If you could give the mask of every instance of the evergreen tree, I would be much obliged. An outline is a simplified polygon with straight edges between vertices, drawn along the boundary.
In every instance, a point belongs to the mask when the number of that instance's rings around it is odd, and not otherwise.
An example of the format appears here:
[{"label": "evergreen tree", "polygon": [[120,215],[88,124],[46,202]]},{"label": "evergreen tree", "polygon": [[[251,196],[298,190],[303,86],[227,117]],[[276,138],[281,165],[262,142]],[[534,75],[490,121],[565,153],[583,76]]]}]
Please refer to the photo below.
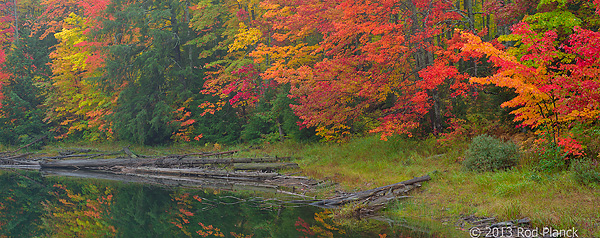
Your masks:
[{"label": "evergreen tree", "polygon": [[[31,37],[24,37],[20,39],[21,42],[15,45],[8,55],[7,59],[2,68],[3,71],[9,75],[8,80],[2,88],[2,93],[4,97],[0,111],[0,143],[17,145],[18,144],[26,144],[48,133],[48,127],[44,121],[45,109],[43,105],[46,93],[45,88],[51,71],[47,64],[49,62],[48,51],[49,46],[54,43],[54,39],[38,40],[36,36]],[[29,34],[22,34],[23,37]]]},{"label": "evergreen tree", "polygon": [[127,84],[117,100],[117,107],[112,117],[113,123],[113,130],[118,138],[141,144],[158,144],[167,142],[182,124],[175,121],[175,111],[179,103],[187,101],[184,95],[189,95],[191,90],[187,87],[192,81],[197,80],[192,59],[184,57],[185,51],[191,48],[182,46],[189,34],[189,30],[184,18],[186,8],[185,2],[175,1],[134,2],[114,1],[108,8],[109,13],[114,15],[116,19],[106,22],[105,31],[115,36],[118,44],[111,46],[110,51],[113,57],[107,62],[106,71],[103,83],[112,85]]}]

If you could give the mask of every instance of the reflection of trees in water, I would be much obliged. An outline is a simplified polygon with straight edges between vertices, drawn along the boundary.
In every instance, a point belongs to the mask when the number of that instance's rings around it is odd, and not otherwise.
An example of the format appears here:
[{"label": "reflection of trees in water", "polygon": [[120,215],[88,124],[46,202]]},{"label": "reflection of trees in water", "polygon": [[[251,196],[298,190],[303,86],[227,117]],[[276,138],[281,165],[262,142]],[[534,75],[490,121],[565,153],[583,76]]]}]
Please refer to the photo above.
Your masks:
[{"label": "reflection of trees in water", "polygon": [[345,233],[331,218],[331,213],[315,207],[294,205],[274,198],[263,198],[257,193],[238,193],[223,191],[208,191],[176,188],[172,189],[141,184],[111,182],[102,180],[78,179],[63,177],[41,177],[38,172],[0,172],[0,218],[0,236],[17,237],[173,237],[302,237],[360,237],[365,234]]},{"label": "reflection of trees in water", "polygon": [[45,198],[44,194],[47,194],[47,189],[43,183],[44,179],[39,173],[24,171],[0,171],[0,237],[32,237],[41,235],[40,230],[35,228],[39,222],[39,218],[43,212],[41,203]]},{"label": "reflection of trees in water", "polygon": [[315,222],[312,226],[299,216],[295,224],[296,230],[301,232],[307,237],[334,237],[334,235],[338,233],[343,236],[346,232],[336,227],[340,225],[335,222],[335,220],[331,219],[332,214],[330,210],[323,210],[325,211],[318,212],[314,214],[314,218]]},{"label": "reflection of trees in water", "polygon": [[[58,183],[53,185],[53,190],[49,192],[51,198],[42,202],[42,205],[45,212],[41,218],[42,222],[41,227],[46,232],[48,237],[111,237],[115,236],[116,230],[109,222],[113,195],[111,187],[99,186],[92,184],[85,184],[79,188],[69,188],[63,184]],[[81,192],[75,192],[75,190],[80,188]]]}]

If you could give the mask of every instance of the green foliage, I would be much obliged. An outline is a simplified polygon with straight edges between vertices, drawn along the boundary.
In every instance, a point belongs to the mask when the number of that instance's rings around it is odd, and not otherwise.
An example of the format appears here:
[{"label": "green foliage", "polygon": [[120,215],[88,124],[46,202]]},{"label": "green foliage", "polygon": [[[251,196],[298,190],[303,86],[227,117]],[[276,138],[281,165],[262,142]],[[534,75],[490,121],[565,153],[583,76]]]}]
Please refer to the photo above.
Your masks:
[{"label": "green foliage", "polygon": [[482,172],[483,171],[490,171],[503,170],[516,166],[519,155],[519,153],[517,145],[511,142],[504,142],[486,134],[475,137],[472,141],[467,152],[466,158],[463,164],[466,169]]},{"label": "green foliage", "polygon": [[598,160],[586,159],[575,161],[571,164],[571,169],[573,176],[575,180],[582,184],[590,184],[594,183],[600,186],[600,164]]},{"label": "green foliage", "polygon": [[274,131],[274,125],[272,118],[268,115],[261,113],[253,113],[248,122],[248,123],[243,126],[244,129],[241,134],[241,140],[250,143],[258,143],[262,141],[261,138],[266,138],[266,136]]},{"label": "green foliage", "polygon": [[189,88],[198,78],[201,73],[191,57],[183,57],[185,51],[193,50],[192,47],[183,47],[182,42],[187,42],[191,34],[182,34],[190,31],[183,14],[187,10],[183,2],[175,1],[146,3],[128,3],[114,0],[108,7],[108,12],[115,15],[115,19],[106,22],[102,33],[120,36],[118,44],[110,47],[111,60],[107,61],[106,72],[101,83],[108,85],[126,85],[120,95],[112,118],[114,131],[117,138],[140,144],[163,144],[170,141],[174,132],[178,130],[182,123],[175,121],[174,113],[180,103],[188,98],[190,93],[193,88]]},{"label": "green foliage", "polygon": [[9,74],[8,82],[1,88],[4,98],[1,103],[0,112],[0,143],[6,144],[19,145],[26,144],[48,133],[48,127],[44,121],[45,109],[43,105],[45,98],[45,87],[50,70],[47,64],[49,61],[47,48],[50,41],[39,41],[36,36],[23,38],[21,44],[15,46],[9,54],[5,63],[2,68],[3,71]]},{"label": "green foliage", "polygon": [[589,124],[579,123],[574,123],[574,127],[570,129],[569,134],[572,134],[575,139],[580,142],[584,149],[584,153],[589,156],[596,156],[596,155],[600,156],[600,125]]},{"label": "green foliage", "polygon": [[532,29],[536,30],[545,31],[554,29],[559,30],[568,34],[572,33],[574,27],[581,25],[582,20],[577,17],[571,12],[565,11],[556,10],[551,12],[538,13],[531,16],[525,17],[524,20],[526,22],[532,23]]},{"label": "green foliage", "polygon": [[[229,106],[225,106],[222,110],[218,111],[213,114],[208,114],[197,118],[195,129],[196,134],[201,134],[204,136],[199,139],[200,144],[210,143],[231,144],[239,143],[240,133],[242,130],[242,120],[238,118],[234,109]],[[201,110],[196,106],[192,106],[195,115],[199,115]],[[202,102],[205,97],[203,97],[196,102]]]},{"label": "green foliage", "polygon": [[314,128],[300,128],[298,124],[300,119],[292,110],[289,105],[296,103],[286,95],[288,95],[287,90],[283,93],[278,93],[272,103],[273,105],[272,112],[276,114],[279,118],[281,125],[282,129],[288,138],[297,141],[301,141],[305,142],[314,141],[318,140]]},{"label": "green foliage", "polygon": [[554,138],[547,133],[542,135],[543,137],[539,146],[535,151],[537,156],[539,160],[537,167],[538,170],[545,172],[554,172],[561,171],[567,168],[568,152],[565,151],[563,147],[554,143]]},{"label": "green foliage", "polygon": [[558,4],[559,6],[563,6],[569,1],[565,0],[540,0],[538,6],[539,9],[545,5],[554,4]]},{"label": "green foliage", "polygon": [[172,108],[167,105],[162,101],[150,101],[152,95],[146,96],[141,93],[137,93],[134,87],[126,89],[119,98],[123,98],[123,104],[119,104],[119,107],[114,115],[114,129],[117,137],[134,143],[151,145],[160,144],[166,142],[176,130],[176,126],[168,123],[172,120]]},{"label": "green foliage", "polygon": [[560,171],[566,168],[566,161],[568,153],[564,151],[562,147],[554,144],[549,144],[543,149],[539,152],[540,159],[538,167],[541,171],[548,172],[553,172]]},{"label": "green foliage", "polygon": [[[282,87],[282,91],[278,93],[273,90],[265,95],[264,100],[260,102],[255,110],[250,116],[241,133],[241,140],[250,143],[256,143],[267,142],[271,143],[283,139],[291,139],[297,141],[316,141],[317,137],[313,128],[300,128],[297,122],[301,120],[299,119],[288,105],[296,103],[293,100],[287,97],[289,90],[289,85]],[[280,129],[285,138],[280,137]]]}]

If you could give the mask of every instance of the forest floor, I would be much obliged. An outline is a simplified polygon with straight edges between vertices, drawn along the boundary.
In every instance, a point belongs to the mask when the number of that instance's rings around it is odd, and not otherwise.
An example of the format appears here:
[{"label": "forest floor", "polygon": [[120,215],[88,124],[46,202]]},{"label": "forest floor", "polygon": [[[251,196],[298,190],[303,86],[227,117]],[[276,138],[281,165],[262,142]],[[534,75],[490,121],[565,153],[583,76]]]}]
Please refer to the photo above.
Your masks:
[{"label": "forest floor", "polygon": [[[293,160],[300,165],[301,170],[282,171],[283,173],[303,175],[320,180],[330,181],[337,185],[325,186],[319,189],[318,196],[324,198],[343,192],[356,192],[395,183],[430,174],[431,180],[423,183],[421,188],[412,192],[411,197],[389,204],[383,212],[384,216],[393,220],[403,220],[445,237],[468,237],[468,222],[492,218],[496,221],[513,221],[526,218],[531,221],[531,226],[540,230],[547,228],[561,230],[574,229],[580,237],[600,237],[600,184],[582,185],[575,181],[570,170],[551,173],[535,170],[534,160],[524,152],[517,167],[506,171],[477,173],[463,169],[462,162],[468,143],[455,143],[451,145],[444,145],[433,139],[418,140],[395,137],[383,142],[376,136],[353,139],[345,144],[323,143],[300,143],[288,141],[258,146],[239,145],[225,148],[217,144],[208,144],[202,147],[179,144],[162,147],[153,147],[131,146],[131,150],[138,154],[161,155],[191,153],[219,150],[241,150],[235,155],[241,157],[290,156],[298,159]],[[67,144],[48,145],[43,149],[47,151],[70,147],[92,147],[96,149],[109,151],[128,146],[122,143],[86,144]],[[343,218],[344,209],[340,209],[337,213]],[[347,219],[349,225],[352,219]]]}]

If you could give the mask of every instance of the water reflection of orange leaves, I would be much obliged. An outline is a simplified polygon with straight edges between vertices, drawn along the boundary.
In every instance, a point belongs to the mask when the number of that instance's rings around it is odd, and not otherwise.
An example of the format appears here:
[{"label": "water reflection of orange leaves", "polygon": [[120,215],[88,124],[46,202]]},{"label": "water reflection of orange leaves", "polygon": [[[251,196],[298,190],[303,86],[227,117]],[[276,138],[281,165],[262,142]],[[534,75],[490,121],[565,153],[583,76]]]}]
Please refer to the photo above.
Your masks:
[{"label": "water reflection of orange leaves", "polygon": [[192,236],[192,232],[188,231],[187,226],[183,226],[190,223],[188,218],[194,216],[194,213],[189,211],[193,206],[189,203],[191,203],[190,194],[188,193],[181,193],[177,192],[171,195],[172,199],[170,199],[176,203],[176,209],[173,210],[173,214],[171,211],[165,211],[173,216],[174,221],[169,222],[179,228],[186,236]]},{"label": "water reflection of orange leaves", "polygon": [[193,198],[199,202],[202,202],[202,200],[198,195],[194,195]]},{"label": "water reflection of orange leaves", "polygon": [[307,235],[306,237],[310,236],[312,237],[316,236],[317,237],[333,237],[334,235],[333,231],[336,231],[341,234],[345,234],[346,233],[333,225],[327,224],[326,219],[332,212],[326,210],[318,213],[315,213],[314,217],[316,224],[311,226],[305,221],[302,218],[298,217],[295,226],[298,227],[297,230]]},{"label": "water reflection of orange leaves", "polygon": [[65,205],[76,205],[73,203],[69,202],[65,199],[58,199],[59,202]]},{"label": "water reflection of orange leaves", "polygon": [[[169,222],[172,224],[181,229],[183,229],[183,228],[182,224],[175,222]],[[184,232],[185,234],[185,231]]]},{"label": "water reflection of orange leaves", "polygon": [[[110,208],[112,196],[109,188],[99,188],[94,185],[87,185],[84,189],[83,193],[76,193],[66,187],[58,184],[53,186],[59,190],[49,193],[56,198],[56,200],[43,202],[42,204],[46,213],[43,217],[43,225],[53,236],[64,237],[85,237],[114,236],[117,230],[107,222],[104,218],[110,216]],[[102,196],[101,193],[108,194],[108,196]]]},{"label": "water reflection of orange leaves", "polygon": [[211,225],[209,225],[207,226],[200,222],[198,223],[202,228],[204,230],[200,230],[196,231],[196,233],[203,237],[206,237],[211,235],[217,237],[224,237],[224,235],[220,230],[219,228],[216,228]]},{"label": "water reflection of orange leaves", "polygon": [[315,220],[319,223],[323,225],[323,227],[329,230],[336,230],[340,232],[342,234],[344,234],[344,231],[340,230],[337,228],[331,225],[326,223],[325,218],[329,217],[332,211],[326,210],[315,214]]},{"label": "water reflection of orange leaves", "polygon": [[178,210],[182,213],[180,214],[183,214],[187,216],[194,216],[194,215],[193,213],[182,208],[181,208]]}]

